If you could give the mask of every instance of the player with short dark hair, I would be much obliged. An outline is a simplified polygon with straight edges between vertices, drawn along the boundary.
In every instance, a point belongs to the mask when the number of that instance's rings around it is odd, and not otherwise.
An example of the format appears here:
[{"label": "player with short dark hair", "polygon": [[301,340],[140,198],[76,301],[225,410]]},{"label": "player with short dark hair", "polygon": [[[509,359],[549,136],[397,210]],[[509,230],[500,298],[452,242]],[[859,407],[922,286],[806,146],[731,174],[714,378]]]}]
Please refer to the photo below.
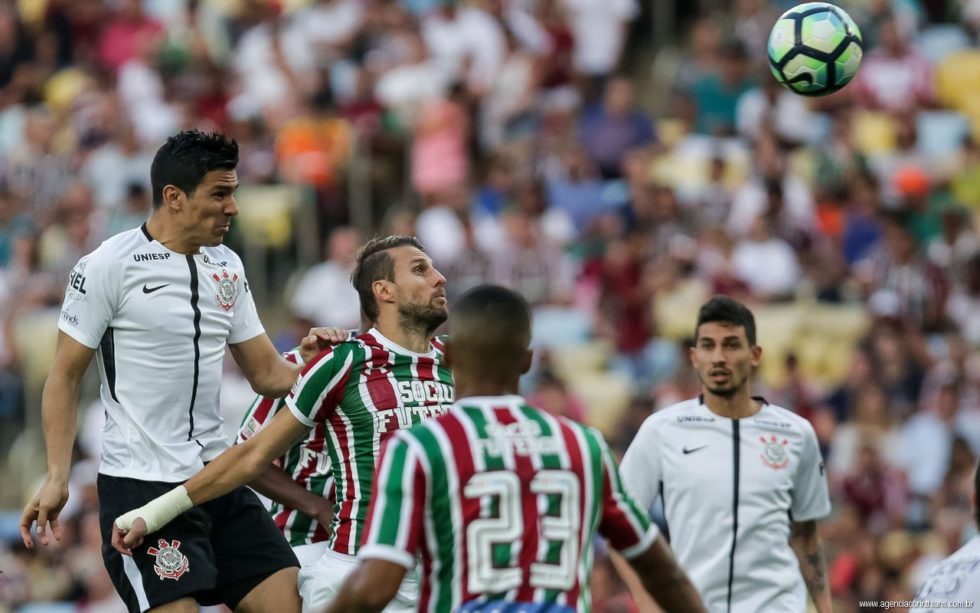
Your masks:
[{"label": "player with short dark hair", "polygon": [[[117,519],[113,545],[123,551],[140,543],[145,534],[165,525],[191,505],[203,504],[252,479],[320,423],[326,430],[326,449],[332,467],[336,494],[333,523],[328,548],[315,566],[301,569],[298,585],[306,608],[316,608],[326,603],[349,572],[354,569],[374,484],[373,477],[382,442],[399,430],[446,411],[454,399],[453,378],[443,359],[443,344],[432,335],[448,316],[444,279],[415,237],[395,236],[370,240],[358,253],[352,280],[361,292],[362,309],[374,325],[368,332],[329,348],[308,364],[285,401],[288,410],[281,411],[254,436],[226,451],[182,486]],[[412,575],[405,580],[393,607],[414,612],[417,599],[417,583]]]},{"label": "player with short dark hair", "polygon": [[[141,505],[189,478],[227,447],[219,407],[222,364],[227,347],[256,392],[274,396],[286,394],[301,370],[279,356],[259,320],[240,258],[222,244],[236,210],[238,145],[220,134],[188,130],[171,137],[156,153],[151,168],[154,207],[151,217],[140,227],[113,236],[79,261],[71,273],[60,318],[58,345],[41,400],[48,464],[46,480],[24,511],[20,527],[25,546],[33,547],[30,529],[36,520],[41,543],[48,545],[48,525],[60,540],[59,514],[68,498],[67,485],[81,379],[96,354],[106,421],[98,481],[104,560],[115,587],[132,612],[164,607],[168,611],[196,611],[199,604],[224,603],[241,611],[298,610],[296,558],[252,491],[238,487],[207,506],[190,511],[158,534],[156,540],[124,557],[109,546],[112,522],[122,511]],[[340,330],[323,335],[322,329],[304,340],[304,357],[315,356],[322,341],[340,341]]]},{"label": "player with short dark hair", "polygon": [[750,310],[730,297],[716,296],[701,307],[689,356],[701,382],[703,393],[696,398],[662,409],[645,420],[621,463],[623,478],[643,508],[650,508],[657,497],[662,499],[671,536],[671,546],[710,610],[744,613],[805,610],[807,590],[821,613],[831,612],[831,601],[817,521],[831,512],[828,488],[816,435],[808,421],[751,393],[750,380],[762,357],[762,348],[757,345],[755,320]]},{"label": "player with short dark hair", "polygon": [[524,299],[511,289],[483,285],[464,294],[455,306],[446,349],[461,397],[446,415],[397,433],[387,442],[377,472],[359,568],[349,576],[327,611],[381,611],[394,598],[406,573],[415,568],[417,554],[421,554],[424,576],[418,611],[588,611],[591,604],[589,588],[595,533],[602,534],[635,565],[647,589],[670,611],[703,611],[698,595],[645,515],[623,489],[612,454],[597,431],[531,407],[517,394],[520,376],[530,368],[530,311]]}]

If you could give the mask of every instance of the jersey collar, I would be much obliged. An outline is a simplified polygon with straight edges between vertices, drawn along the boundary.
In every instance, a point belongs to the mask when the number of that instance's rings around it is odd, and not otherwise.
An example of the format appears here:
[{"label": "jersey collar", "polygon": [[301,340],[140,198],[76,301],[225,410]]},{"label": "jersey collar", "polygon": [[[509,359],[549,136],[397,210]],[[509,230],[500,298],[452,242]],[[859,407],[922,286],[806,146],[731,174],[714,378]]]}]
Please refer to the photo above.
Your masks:
[{"label": "jersey collar", "polygon": [[437,352],[430,340],[430,350],[424,353],[420,353],[409,350],[390,340],[377,330],[378,329],[373,327],[366,333],[376,339],[376,341],[388,350],[396,353],[403,354],[415,357],[422,357],[434,359],[438,357]]}]

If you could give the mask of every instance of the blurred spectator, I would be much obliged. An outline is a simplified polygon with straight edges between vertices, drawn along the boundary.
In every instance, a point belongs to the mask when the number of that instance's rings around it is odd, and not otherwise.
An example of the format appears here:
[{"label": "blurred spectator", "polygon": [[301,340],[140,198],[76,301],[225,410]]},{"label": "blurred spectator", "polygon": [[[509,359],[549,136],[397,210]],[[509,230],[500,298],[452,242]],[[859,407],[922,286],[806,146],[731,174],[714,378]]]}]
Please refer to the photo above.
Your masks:
[{"label": "blurred spectator", "polygon": [[115,10],[102,33],[100,41],[100,58],[105,67],[113,71],[118,71],[128,61],[139,55],[142,47],[159,44],[163,36],[163,28],[162,24],[146,15],[141,0],[118,0]]},{"label": "blurred spectator", "polygon": [[709,73],[693,83],[690,92],[695,110],[693,132],[717,136],[729,136],[735,134],[737,122],[737,104],[740,97],[755,86],[754,80],[749,76],[750,66],[746,49],[740,42],[730,42],[723,48],[719,72],[715,74]]},{"label": "blurred spectator", "polygon": [[502,28],[490,15],[477,4],[460,5],[458,0],[440,0],[438,8],[422,19],[422,34],[431,56],[442,72],[447,82],[458,81],[463,84],[463,89],[473,95],[483,95],[490,87],[505,59],[506,44]]},{"label": "blurred spectator", "polygon": [[574,64],[576,71],[592,81],[589,90],[595,98],[603,89],[604,81],[618,66],[626,40],[627,26],[638,14],[638,7],[635,0],[562,0],[570,21],[575,43],[574,56]]},{"label": "blurred spectator", "polygon": [[763,131],[770,132],[786,143],[802,144],[811,140],[814,128],[814,121],[804,98],[791,92],[769,75],[764,75],[761,81],[761,86],[745,91],[737,100],[735,114],[737,131],[740,136],[751,142],[756,140]]},{"label": "blurred spectator", "polygon": [[759,217],[753,225],[747,237],[737,243],[732,254],[732,262],[735,275],[746,284],[755,298],[762,300],[782,300],[790,297],[797,285],[800,271],[796,254],[790,244],[772,233],[771,223],[767,218]]},{"label": "blurred spectator", "polygon": [[587,153],[605,179],[620,178],[623,173],[622,164],[627,153],[632,149],[646,146],[654,142],[653,126],[649,117],[633,105],[633,87],[629,80],[623,77],[614,77],[607,82],[602,103],[586,110],[580,124],[581,138]]},{"label": "blurred spectator", "polygon": [[421,107],[415,130],[412,154],[412,185],[425,202],[432,203],[462,188],[469,174],[469,158],[467,154],[467,145],[470,135],[469,117],[462,97],[463,93],[461,86],[455,85],[447,97],[431,99]]},{"label": "blurred spectator", "polygon": [[313,326],[326,325],[356,330],[360,328],[361,320],[360,303],[356,292],[351,285],[350,276],[353,270],[354,257],[362,242],[361,232],[347,226],[333,229],[328,239],[326,259],[305,272],[296,285],[290,304],[293,315],[301,321],[298,327],[308,329]]},{"label": "blurred spectator", "polygon": [[896,466],[901,462],[901,441],[893,418],[889,413],[885,395],[877,385],[862,381],[848,404],[848,415],[841,425],[837,427],[832,443],[828,460],[828,468],[832,476],[842,476],[854,471],[858,466],[858,454],[862,445],[873,445],[877,453],[883,454],[881,460],[889,465]]},{"label": "blurred spectator", "polygon": [[935,102],[935,96],[932,69],[927,60],[906,42],[905,36],[901,33],[897,20],[893,17],[887,17],[878,24],[879,43],[863,58],[861,69],[854,79],[853,86],[857,99],[862,106],[870,109],[901,113],[932,106]]}]

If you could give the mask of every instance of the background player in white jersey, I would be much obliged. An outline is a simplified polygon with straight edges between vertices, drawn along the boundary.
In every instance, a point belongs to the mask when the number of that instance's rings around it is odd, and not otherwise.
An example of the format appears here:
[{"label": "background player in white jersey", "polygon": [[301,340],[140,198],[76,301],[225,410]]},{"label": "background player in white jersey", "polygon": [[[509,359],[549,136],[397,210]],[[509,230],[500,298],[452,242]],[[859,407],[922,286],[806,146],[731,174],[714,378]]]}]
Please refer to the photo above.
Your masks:
[{"label": "background player in white jersey", "polygon": [[[927,576],[915,597],[918,602],[930,601],[933,605],[909,608],[909,613],[931,613],[951,610],[980,612],[980,534],[976,534],[958,550],[937,565]],[[974,481],[974,509],[977,529],[980,530],[980,464],[978,464]]]},{"label": "background player in white jersey", "polygon": [[[201,504],[253,479],[318,423],[326,425],[327,445],[336,484],[336,504],[329,549],[314,568],[301,570],[299,583],[305,609],[321,606],[332,596],[342,580],[355,567],[373,484],[374,471],[382,442],[399,430],[446,411],[454,399],[452,376],[442,357],[442,345],[432,334],[448,317],[444,279],[415,237],[393,236],[369,241],[358,254],[352,280],[366,318],[375,325],[366,333],[330,348],[311,361],[285,401],[290,411],[281,411],[253,438],[224,452],[188,482],[156,500],[117,519],[113,543],[122,552],[194,504]],[[409,576],[394,605],[400,610],[414,610],[417,597],[415,577]]]},{"label": "background player in white jersey", "polygon": [[750,378],[760,362],[763,350],[756,343],[755,319],[749,309],[729,297],[716,296],[700,308],[695,331],[695,346],[690,349],[690,360],[703,386],[700,397],[668,407],[646,419],[623,458],[622,471],[624,480],[641,505],[648,509],[658,495],[662,498],[673,551],[711,611],[754,613],[761,611],[804,612],[807,608],[807,590],[821,613],[830,613],[831,603],[823,552],[816,521],[830,513],[830,500],[822,461],[813,427],[799,415],[750,394]]},{"label": "background player in white jersey", "polygon": [[[334,497],[331,465],[325,446],[325,424],[317,424],[309,433],[275,461],[275,465],[248,485],[271,501],[270,513],[303,567],[313,566],[327,549]],[[243,416],[236,443],[244,443],[259,431],[285,406],[285,397],[273,398],[258,395]],[[296,364],[302,361],[298,347],[282,354],[286,360]]]},{"label": "background player in white jersey", "polygon": [[421,554],[425,571],[419,611],[587,611],[592,603],[589,587],[595,533],[603,534],[638,569],[645,587],[670,611],[703,611],[697,593],[642,510],[622,487],[614,457],[597,431],[530,407],[518,394],[520,376],[530,368],[530,311],[518,293],[498,286],[481,286],[466,293],[456,304],[447,347],[460,397],[448,414],[396,434],[387,442],[377,473],[360,567],[350,576],[327,611],[379,611],[395,596],[404,575],[414,569],[417,554]]},{"label": "background player in white jersey", "polygon": [[[239,257],[222,243],[237,209],[233,194],[237,186],[238,145],[224,136],[189,130],[173,136],[156,152],[151,168],[154,211],[142,227],[115,235],[79,261],[71,274],[60,319],[57,351],[43,392],[42,415],[49,464],[45,482],[26,508],[20,526],[26,547],[34,545],[29,531],[36,520],[41,544],[48,544],[48,526],[59,539],[58,515],[68,498],[67,484],[81,378],[97,353],[102,399],[107,415],[98,484],[104,561],[115,586],[130,610],[197,611],[197,603],[224,603],[243,611],[297,610],[300,602],[295,590],[296,558],[253,493],[241,487],[209,505],[187,514],[159,534],[156,541],[123,557],[109,545],[112,521],[122,511],[150,500],[186,479],[226,448],[219,408],[221,365],[227,347],[255,390],[273,396],[285,394],[299,374],[299,367],[280,358],[260,323]],[[306,355],[315,355],[319,345],[315,336],[304,341]]]}]

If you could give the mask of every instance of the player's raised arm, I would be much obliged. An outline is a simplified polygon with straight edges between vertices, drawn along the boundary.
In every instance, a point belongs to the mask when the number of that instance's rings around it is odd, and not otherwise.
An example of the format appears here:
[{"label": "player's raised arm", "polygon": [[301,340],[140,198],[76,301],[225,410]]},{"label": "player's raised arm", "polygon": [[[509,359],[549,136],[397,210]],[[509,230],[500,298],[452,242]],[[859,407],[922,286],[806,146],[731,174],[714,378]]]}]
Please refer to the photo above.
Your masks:
[{"label": "player's raised arm", "polygon": [[[113,527],[112,546],[121,553],[129,554],[129,549],[140,545],[144,536],[155,531],[192,507],[217,498],[257,478],[275,458],[281,455],[291,447],[295,441],[306,434],[308,427],[288,412],[282,411],[259,434],[244,443],[227,449],[184,484],[140,507],[117,518]],[[136,524],[138,518],[143,521]]]},{"label": "player's raised arm", "polygon": [[39,539],[44,546],[49,544],[46,528],[49,524],[56,539],[60,540],[61,534],[58,516],[68,498],[68,483],[71,460],[71,452],[76,431],[78,397],[81,381],[94,354],[94,350],[82,344],[63,332],[59,332],[57,346],[51,370],[45,383],[42,399],[42,411],[43,429],[47,452],[47,475],[40,489],[27,505],[20,521],[20,531],[25,546],[30,549],[34,544],[29,532],[36,520]]},{"label": "player's raised arm", "polygon": [[[282,358],[266,334],[262,333],[246,341],[229,345],[233,357],[245,375],[254,391],[264,396],[276,398],[286,395],[295,383],[302,370],[302,366],[294,364]],[[311,361],[318,353],[331,346],[344,341],[349,334],[345,329],[334,327],[320,327],[311,329],[309,334],[302,340],[301,353],[304,361]]]}]

